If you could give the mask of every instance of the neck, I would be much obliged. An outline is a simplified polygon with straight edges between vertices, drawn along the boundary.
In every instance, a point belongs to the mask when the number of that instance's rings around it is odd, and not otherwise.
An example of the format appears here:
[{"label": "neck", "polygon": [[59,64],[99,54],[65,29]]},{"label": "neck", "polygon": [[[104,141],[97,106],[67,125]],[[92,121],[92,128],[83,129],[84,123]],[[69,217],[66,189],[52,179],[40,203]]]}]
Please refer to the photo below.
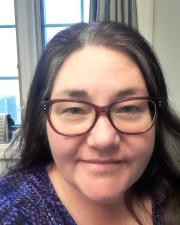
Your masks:
[{"label": "neck", "polygon": [[[125,203],[124,196],[125,195],[119,196],[118,200],[110,203],[101,203],[93,201],[89,199],[85,196],[81,194],[81,192],[65,181],[57,171],[54,167],[50,167],[46,170],[48,170],[48,174],[56,192],[58,196],[61,200],[66,208],[78,225],[104,225],[108,224],[115,225],[135,225],[137,224],[135,220],[128,210]],[[135,204],[137,210],[137,214],[139,217],[140,205],[141,204]],[[146,218],[146,225],[152,224],[148,218],[148,224]]]}]

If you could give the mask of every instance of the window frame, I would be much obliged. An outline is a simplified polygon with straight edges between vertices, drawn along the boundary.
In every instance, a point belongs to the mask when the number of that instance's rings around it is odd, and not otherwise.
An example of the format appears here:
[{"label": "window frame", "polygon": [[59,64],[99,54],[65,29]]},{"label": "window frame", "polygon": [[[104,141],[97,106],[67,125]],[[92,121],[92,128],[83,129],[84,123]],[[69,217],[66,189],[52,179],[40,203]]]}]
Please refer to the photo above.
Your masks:
[{"label": "window frame", "polygon": [[[6,76],[2,74],[1,76],[0,74],[0,81],[10,81],[14,80],[19,81],[19,77],[18,74],[14,75],[13,74]],[[16,25],[14,20],[14,24],[0,24],[0,29],[15,29],[15,34],[16,32]],[[14,16],[15,18],[15,13]]]},{"label": "window frame", "polygon": [[[13,77],[2,77],[1,75],[1,80],[6,79],[15,79],[19,80],[20,97],[21,115],[22,116],[25,108],[28,92],[32,78],[34,74],[35,69],[37,62],[42,50],[42,39],[41,34],[42,30],[41,19],[41,9],[40,0],[14,0],[15,24],[16,25],[1,25],[4,27],[16,27],[17,56],[18,70],[18,77],[11,76]],[[0,143],[0,160],[4,158],[4,151],[8,148],[10,143]]]},{"label": "window frame", "polygon": [[[16,27],[16,31],[17,53],[18,73],[17,77],[12,76],[7,79],[15,79],[19,80],[20,99],[21,113],[22,117],[25,108],[28,94],[29,87],[34,74],[37,62],[41,54],[43,48],[46,44],[44,28],[44,8],[43,0],[14,0],[15,25],[3,25],[4,27],[10,26]],[[4,150],[9,146],[9,142],[5,144],[0,144],[0,159],[4,159]],[[84,19],[84,0],[80,0],[81,2],[81,21],[85,20]],[[70,26],[72,24],[60,24],[62,25]],[[58,27],[57,24],[54,24],[54,27]],[[5,79],[5,77],[2,78]]]},{"label": "window frame", "polygon": [[[66,28],[76,23],[71,22],[73,23],[46,23],[45,20],[46,22],[45,15],[45,0],[40,0],[41,10],[41,20],[42,18],[41,22],[42,26],[41,25],[42,31],[42,46],[44,47],[46,45],[47,41],[46,32],[46,28],[56,28],[60,27],[58,28],[64,27]],[[80,2],[80,21],[78,22],[83,22],[84,20],[84,1],[86,0],[79,0]],[[90,4],[90,0],[89,0],[89,4]]]}]

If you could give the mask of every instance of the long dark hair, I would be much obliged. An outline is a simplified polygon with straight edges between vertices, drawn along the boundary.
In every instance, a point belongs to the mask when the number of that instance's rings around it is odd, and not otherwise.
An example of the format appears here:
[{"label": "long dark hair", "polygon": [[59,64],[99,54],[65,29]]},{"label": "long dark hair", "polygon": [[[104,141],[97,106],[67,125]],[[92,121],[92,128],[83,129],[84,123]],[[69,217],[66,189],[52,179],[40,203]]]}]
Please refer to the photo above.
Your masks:
[{"label": "long dark hair", "polygon": [[162,207],[163,225],[177,225],[177,219],[180,207],[179,186],[180,164],[180,120],[170,106],[167,93],[166,85],[163,74],[158,61],[150,46],[138,32],[124,25],[111,22],[99,22],[90,24],[81,23],[74,25],[67,29],[57,33],[47,45],[42,54],[37,65],[28,96],[27,105],[24,118],[21,129],[18,136],[19,144],[20,159],[13,170],[21,170],[35,164],[43,166],[50,164],[53,160],[47,138],[45,123],[46,119],[41,107],[41,102],[50,96],[51,92],[57,72],[60,68],[64,61],[71,53],[88,45],[97,45],[102,46],[126,53],[139,67],[143,75],[150,97],[161,97],[163,105],[162,109],[159,113],[156,125],[156,138],[154,150],[152,157],[145,171],[140,179],[135,183],[131,189],[131,194],[127,198],[127,206],[138,222],[142,224],[138,218],[132,206],[131,196],[135,196],[139,197],[147,195],[155,196]]}]

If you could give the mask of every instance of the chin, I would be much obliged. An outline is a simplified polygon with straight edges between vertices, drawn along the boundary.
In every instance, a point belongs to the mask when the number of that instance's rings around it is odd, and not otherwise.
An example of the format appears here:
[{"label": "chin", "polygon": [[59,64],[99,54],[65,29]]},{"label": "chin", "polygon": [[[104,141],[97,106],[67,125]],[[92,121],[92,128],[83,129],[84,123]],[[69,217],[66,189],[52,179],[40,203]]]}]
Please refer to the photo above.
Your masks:
[{"label": "chin", "polygon": [[92,202],[99,204],[112,204],[116,202],[116,203],[123,200],[121,199],[124,199],[124,195],[125,193],[131,185],[131,181],[130,183],[129,180],[123,180],[119,182],[117,182],[118,178],[113,176],[114,177],[109,176],[106,176],[102,177],[95,177],[94,179],[90,179],[89,177],[85,179],[77,179],[73,184],[73,185],[78,191],[81,197],[85,196],[84,197]]},{"label": "chin", "polygon": [[89,199],[90,200],[96,204],[99,205],[112,205],[118,203],[121,198],[120,196],[107,196],[109,197],[105,196],[99,196],[97,197],[93,196],[95,197],[89,196],[87,196]]},{"label": "chin", "polygon": [[86,198],[92,202],[96,203],[97,204],[104,205],[108,205],[113,204],[119,202],[119,201],[124,195],[123,193],[119,192],[116,191],[112,189],[107,191],[107,193],[105,190],[101,189],[97,190],[92,190],[88,192],[87,191],[83,193]]}]

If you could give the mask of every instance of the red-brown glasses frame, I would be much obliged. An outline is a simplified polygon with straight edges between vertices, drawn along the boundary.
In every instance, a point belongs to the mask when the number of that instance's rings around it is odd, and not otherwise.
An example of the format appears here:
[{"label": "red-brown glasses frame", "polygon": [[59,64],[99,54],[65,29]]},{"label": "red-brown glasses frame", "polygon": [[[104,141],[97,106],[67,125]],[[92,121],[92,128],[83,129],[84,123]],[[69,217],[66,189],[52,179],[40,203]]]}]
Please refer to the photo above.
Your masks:
[{"label": "red-brown glasses frame", "polygon": [[[57,133],[61,135],[66,136],[72,137],[84,135],[88,133],[95,125],[100,115],[100,114],[105,113],[105,114],[109,120],[114,129],[120,133],[126,134],[129,135],[133,135],[142,134],[146,132],[151,129],[155,122],[157,118],[159,109],[162,107],[162,101],[160,98],[156,97],[148,97],[145,96],[141,97],[132,97],[123,99],[119,101],[114,102],[109,105],[105,106],[99,106],[89,102],[85,101],[78,100],[74,99],[73,100],[65,99],[56,99],[43,101],[41,104],[43,110],[46,114],[47,115],[47,119],[52,129]],[[54,126],[51,121],[49,113],[49,110],[51,106],[52,105],[59,102],[73,102],[82,103],[91,106],[95,111],[95,116],[94,121],[88,130],[82,133],[78,134],[73,134],[69,135],[58,131]],[[131,133],[122,131],[118,129],[117,128],[112,121],[110,111],[111,111],[111,107],[116,104],[119,103],[126,101],[130,101],[131,100],[148,100],[154,103],[155,107],[155,114],[152,123],[145,131],[141,132],[133,132]]]}]

